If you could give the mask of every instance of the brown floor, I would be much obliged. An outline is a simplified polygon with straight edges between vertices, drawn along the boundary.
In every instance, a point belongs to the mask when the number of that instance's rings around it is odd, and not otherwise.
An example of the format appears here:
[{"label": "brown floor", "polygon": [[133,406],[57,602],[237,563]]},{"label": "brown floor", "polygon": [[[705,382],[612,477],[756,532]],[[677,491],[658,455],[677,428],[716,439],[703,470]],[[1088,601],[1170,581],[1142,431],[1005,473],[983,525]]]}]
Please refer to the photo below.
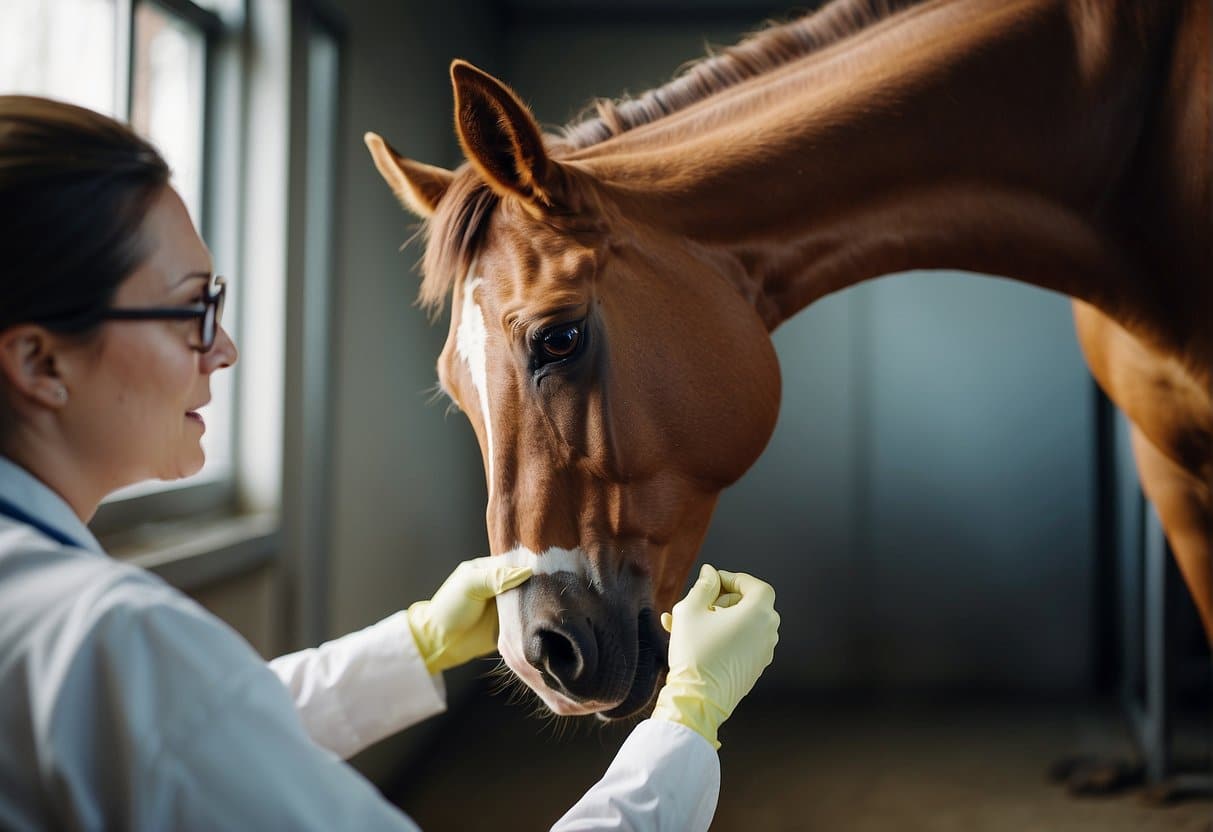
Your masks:
[{"label": "brown floor", "polygon": [[[1089,706],[812,704],[746,701],[721,732],[722,787],[714,832],[778,832],[800,830],[839,832],[1050,832],[1209,832],[1213,823],[1213,802],[1199,798],[1161,807],[1145,804],[1140,790],[1112,797],[1074,798],[1044,777],[1052,761],[1071,753],[1127,754],[1128,746],[1115,708]],[[604,771],[626,731],[583,724],[556,726],[528,716],[528,706],[507,705],[502,697],[481,696],[474,706],[446,720],[441,737],[421,771],[412,771],[393,797],[427,832],[541,830],[547,828]],[[1210,724],[1203,718],[1183,733],[1183,753],[1207,761]]]}]

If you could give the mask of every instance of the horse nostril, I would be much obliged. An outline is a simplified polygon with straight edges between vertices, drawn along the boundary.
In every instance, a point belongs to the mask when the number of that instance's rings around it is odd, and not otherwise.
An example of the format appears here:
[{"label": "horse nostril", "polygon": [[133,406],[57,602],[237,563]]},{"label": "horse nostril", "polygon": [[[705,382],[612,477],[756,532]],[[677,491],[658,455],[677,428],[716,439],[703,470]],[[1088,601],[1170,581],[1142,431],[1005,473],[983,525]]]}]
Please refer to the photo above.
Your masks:
[{"label": "horse nostril", "polygon": [[548,631],[540,634],[540,638],[543,643],[544,659],[548,672],[553,676],[566,683],[575,681],[581,674],[584,668],[580,652],[572,641],[561,634],[553,631]]},{"label": "horse nostril", "polygon": [[541,629],[534,634],[527,645],[526,656],[529,663],[538,669],[545,681],[550,687],[576,694],[578,689],[591,682],[596,668],[597,647],[592,631],[582,633],[572,630]]}]

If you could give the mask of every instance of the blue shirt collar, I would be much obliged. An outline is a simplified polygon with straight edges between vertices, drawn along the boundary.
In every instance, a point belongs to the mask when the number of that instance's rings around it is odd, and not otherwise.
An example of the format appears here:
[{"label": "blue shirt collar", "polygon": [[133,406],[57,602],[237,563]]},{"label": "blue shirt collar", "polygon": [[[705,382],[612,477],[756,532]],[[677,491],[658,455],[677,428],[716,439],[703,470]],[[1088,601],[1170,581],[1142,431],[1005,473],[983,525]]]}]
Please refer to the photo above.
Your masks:
[{"label": "blue shirt collar", "polygon": [[71,540],[81,547],[104,555],[103,549],[93,534],[74,512],[65,500],[29,472],[5,457],[0,456],[0,498],[24,512],[29,518]]}]

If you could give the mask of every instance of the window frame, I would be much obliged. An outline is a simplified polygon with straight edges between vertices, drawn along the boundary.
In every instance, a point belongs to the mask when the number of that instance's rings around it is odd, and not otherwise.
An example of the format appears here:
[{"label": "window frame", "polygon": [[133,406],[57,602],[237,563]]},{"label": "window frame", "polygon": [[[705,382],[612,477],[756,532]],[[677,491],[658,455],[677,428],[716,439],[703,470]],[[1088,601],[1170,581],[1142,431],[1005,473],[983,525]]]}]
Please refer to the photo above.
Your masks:
[{"label": "window frame", "polygon": [[[137,12],[145,2],[201,34],[204,43],[199,231],[215,253],[217,269],[234,278],[228,291],[237,311],[225,323],[244,351],[232,375],[231,461],[223,478],[196,481],[104,502],[89,526],[113,557],[153,572],[184,592],[207,591],[243,574],[271,566],[270,640],[286,647],[315,643],[326,635],[329,604],[327,582],[332,546],[332,471],[335,449],[333,344],[338,340],[335,277],[342,242],[337,215],[330,213],[344,189],[350,34],[343,14],[324,0],[289,0],[283,3],[234,0],[206,8],[193,0],[114,0],[113,115],[130,124],[136,80]],[[324,121],[324,132],[310,135],[317,119]],[[317,246],[318,229],[327,237]]]},{"label": "window frame", "polygon": [[[343,131],[347,121],[348,29],[342,16],[323,0],[291,0],[290,149],[285,360],[282,479],[282,536],[284,564],[289,574],[287,624],[292,649],[314,644],[329,636],[328,583],[333,534],[331,520],[333,455],[335,451],[333,344],[337,336],[335,277],[342,242],[332,215],[322,229],[325,210],[336,205],[345,180],[342,159]],[[319,36],[332,48],[334,78],[321,103],[313,95],[313,41]],[[312,130],[317,105],[333,115],[323,137]],[[311,247],[320,233],[327,233],[321,257]],[[312,142],[328,140],[318,156]]]},{"label": "window frame", "polygon": [[[220,105],[218,88],[222,61],[238,62],[238,55],[219,56],[223,42],[239,39],[239,33],[217,13],[188,0],[115,0],[115,115],[128,124],[133,110],[136,12],[140,5],[151,5],[197,31],[203,38],[202,170],[199,234],[214,246],[224,259],[235,265],[240,257],[239,239],[221,227],[225,214],[239,215],[242,195],[233,188],[217,147],[220,143],[216,118]],[[229,427],[231,434],[229,447],[231,466],[222,478],[162,487],[153,492],[104,501],[90,523],[91,530],[106,541],[120,541],[138,526],[233,514],[240,512],[238,478],[240,403],[240,384],[233,378]],[[223,213],[217,204],[222,201],[236,208]],[[239,282],[228,291],[240,292]],[[238,373],[238,366],[227,372]]]}]

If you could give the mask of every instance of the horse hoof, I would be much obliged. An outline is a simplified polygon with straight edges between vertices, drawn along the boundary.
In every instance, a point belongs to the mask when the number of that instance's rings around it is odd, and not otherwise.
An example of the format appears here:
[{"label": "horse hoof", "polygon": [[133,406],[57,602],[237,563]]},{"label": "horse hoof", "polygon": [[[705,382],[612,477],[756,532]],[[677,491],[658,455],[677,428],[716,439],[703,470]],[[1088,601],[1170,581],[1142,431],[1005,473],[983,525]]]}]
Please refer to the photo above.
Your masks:
[{"label": "horse hoof", "polygon": [[1049,768],[1049,779],[1054,782],[1064,784],[1070,794],[1080,796],[1113,795],[1144,784],[1144,767],[1140,764],[1117,759],[1080,756],[1062,759]]},{"label": "horse hoof", "polygon": [[[1145,806],[1160,807],[1188,801],[1208,801],[1213,798],[1213,778],[1203,774],[1180,774],[1147,786],[1140,793],[1140,800]],[[1207,770],[1207,765],[1193,768],[1201,772]],[[1213,832],[1213,821],[1210,826],[1206,832]]]}]

